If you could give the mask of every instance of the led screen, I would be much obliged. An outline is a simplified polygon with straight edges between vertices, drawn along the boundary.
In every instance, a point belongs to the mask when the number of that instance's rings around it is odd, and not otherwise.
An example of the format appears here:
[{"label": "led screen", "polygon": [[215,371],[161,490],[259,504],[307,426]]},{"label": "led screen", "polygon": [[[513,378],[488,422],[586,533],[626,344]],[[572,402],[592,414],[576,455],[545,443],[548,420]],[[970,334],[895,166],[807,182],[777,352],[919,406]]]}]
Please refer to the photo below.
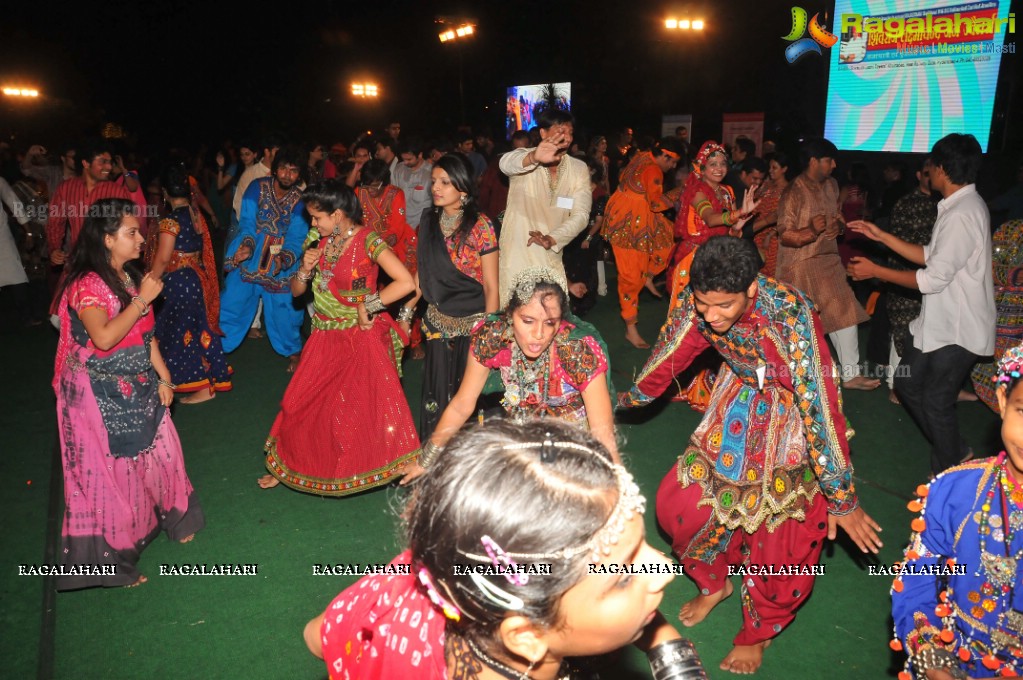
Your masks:
[{"label": "led screen", "polygon": [[925,152],[940,138],[952,132],[972,133],[987,152],[998,73],[1003,53],[1015,52],[1015,16],[1009,14],[1010,0],[995,0],[967,3],[944,0],[836,0],[834,30],[840,41],[830,51],[830,72],[825,133],[840,149],[870,151]]},{"label": "led screen", "polygon": [[571,82],[565,82],[561,83],[512,86],[507,89],[506,128],[508,139],[517,130],[528,130],[535,126],[536,105],[545,101],[551,87],[559,109],[570,110],[571,106]]}]

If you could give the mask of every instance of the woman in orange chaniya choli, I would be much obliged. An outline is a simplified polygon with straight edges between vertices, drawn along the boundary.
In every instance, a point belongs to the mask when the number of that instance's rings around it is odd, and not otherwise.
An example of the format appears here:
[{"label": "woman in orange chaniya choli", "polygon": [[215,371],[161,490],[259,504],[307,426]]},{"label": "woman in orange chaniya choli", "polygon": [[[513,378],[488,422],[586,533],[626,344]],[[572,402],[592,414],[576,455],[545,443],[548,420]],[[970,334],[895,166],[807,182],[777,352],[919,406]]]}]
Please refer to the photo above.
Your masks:
[{"label": "woman in orange chaniya choli", "polygon": [[[678,242],[673,257],[669,274],[672,282],[672,292],[669,311],[677,306],[680,294],[689,282],[689,272],[693,257],[698,247],[713,236],[726,235],[741,237],[743,225],[753,217],[756,204],[750,191],[746,194],[741,212],[736,209],[735,198],[731,188],[723,183],[729,168],[725,148],[713,140],[707,140],[700,148],[684,186],[675,223],[675,237]],[[710,368],[704,368],[697,373],[688,387],[680,390],[679,399],[687,401],[694,410],[704,413],[709,403],[714,374]]]},{"label": "woman in orange chaniya choli", "polygon": [[638,297],[644,286],[660,298],[652,282],[652,278],[666,269],[673,245],[671,222],[662,214],[673,206],[673,201],[663,191],[664,173],[674,169],[680,157],[681,149],[675,140],[666,139],[657,144],[653,150],[639,153],[630,163],[623,173],[618,187],[607,203],[602,233],[613,248],[618,274],[618,291],[622,318],[626,326],[626,339],[638,348],[649,348],[638,332]]}]

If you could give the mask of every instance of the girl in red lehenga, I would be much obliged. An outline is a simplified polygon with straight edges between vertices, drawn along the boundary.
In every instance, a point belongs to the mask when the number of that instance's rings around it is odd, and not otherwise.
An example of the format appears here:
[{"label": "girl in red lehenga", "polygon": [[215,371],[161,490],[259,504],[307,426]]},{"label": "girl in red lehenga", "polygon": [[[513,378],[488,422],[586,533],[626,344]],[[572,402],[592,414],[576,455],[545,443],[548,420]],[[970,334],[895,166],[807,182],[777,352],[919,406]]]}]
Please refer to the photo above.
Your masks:
[{"label": "girl in red lehenga", "polygon": [[[313,328],[266,444],[266,466],[270,473],[259,480],[260,486],[270,488],[281,482],[294,489],[319,495],[342,496],[385,484],[402,475],[401,468],[419,454],[419,441],[399,379],[398,366],[403,345],[407,343],[409,318],[396,324],[384,310],[387,305],[408,295],[416,288],[412,277],[376,231],[362,226],[362,209],[353,191],[339,180],[328,180],[307,189],[303,196],[314,229],[307,239],[303,261],[291,284],[292,294],[300,297],[311,285],[314,296]],[[392,280],[377,293],[376,280],[381,268]]]},{"label": "girl in red lehenga", "polygon": [[[669,311],[678,305],[679,294],[689,282],[689,271],[695,251],[712,236],[723,235],[742,236],[743,225],[753,216],[756,205],[751,191],[747,191],[741,212],[736,211],[734,193],[723,181],[728,172],[727,154],[723,146],[709,139],[700,148],[684,186],[675,223],[675,237],[678,242],[672,260],[671,268],[672,292]],[[697,372],[689,386],[681,391],[677,398],[688,402],[695,411],[704,412],[709,404],[714,373],[707,367]]]}]

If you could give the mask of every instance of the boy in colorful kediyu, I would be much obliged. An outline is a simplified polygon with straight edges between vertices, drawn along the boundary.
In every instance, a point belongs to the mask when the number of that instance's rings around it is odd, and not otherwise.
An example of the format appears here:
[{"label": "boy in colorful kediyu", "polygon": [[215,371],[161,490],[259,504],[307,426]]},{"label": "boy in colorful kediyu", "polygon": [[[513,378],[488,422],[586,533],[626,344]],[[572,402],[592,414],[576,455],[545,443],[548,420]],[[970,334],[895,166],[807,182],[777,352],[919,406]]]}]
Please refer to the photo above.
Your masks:
[{"label": "boy in colorful kediyu", "polygon": [[708,410],[681,457],[662,482],[655,501],[659,524],[671,536],[672,548],[701,592],[683,606],[679,617],[685,626],[694,626],[734,590],[727,576],[731,565],[785,573],[745,578],[742,584],[743,625],[720,668],[739,674],[758,670],[767,644],[790,623],[814,586],[814,572],[825,538],[834,539],[840,525],[862,551],[878,553],[880,527],[860,508],[853,484],[845,420],[840,409],[838,380],[818,315],[801,292],[758,274],[759,256],[749,240],[716,235],[695,251],[689,285],[682,289],[648,361],[631,390],[618,398],[624,408],[649,403],[708,346],[714,346],[725,362],[714,386]]},{"label": "boy in colorful kediyu", "polygon": [[892,586],[892,607],[896,636],[891,648],[905,651],[909,658],[899,679],[944,680],[966,678],[1011,677],[1023,676],[1023,580],[1018,570],[1023,554],[1023,388],[1023,346],[1018,346],[1005,353],[996,375],[998,402],[1003,420],[1001,432],[1005,450],[997,456],[953,467],[917,490],[922,500],[910,502],[910,510],[920,510],[922,515],[911,523],[914,533],[905,554],[905,564]]}]

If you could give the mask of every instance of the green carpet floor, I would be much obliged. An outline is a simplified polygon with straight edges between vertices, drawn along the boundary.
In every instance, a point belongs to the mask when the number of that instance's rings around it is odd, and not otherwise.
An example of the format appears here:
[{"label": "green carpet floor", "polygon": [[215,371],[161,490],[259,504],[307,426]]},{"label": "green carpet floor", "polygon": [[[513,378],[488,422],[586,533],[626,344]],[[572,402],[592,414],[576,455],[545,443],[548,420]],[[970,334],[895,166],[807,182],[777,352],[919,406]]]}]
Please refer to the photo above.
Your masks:
[{"label": "green carpet floor", "polygon": [[[286,361],[274,354],[266,340],[248,340],[230,358],[235,370],[235,389],[204,405],[175,407],[174,419],[182,439],[187,468],[207,516],[207,528],[185,546],[160,537],[143,555],[139,565],[150,581],[140,588],[48,593],[45,578],[18,575],[18,566],[44,562],[50,494],[56,494],[58,539],[62,492],[59,466],[54,471],[55,413],[50,381],[56,336],[48,326],[0,336],[9,389],[0,398],[0,436],[6,473],[2,476],[3,544],[0,572],[0,676],[11,678],[50,677],[84,679],[325,678],[324,665],[307,652],[301,636],[303,626],[355,577],[313,576],[313,564],[387,561],[400,549],[396,513],[404,495],[392,487],[342,499],[326,499],[279,488],[263,492],[254,482],[263,472],[261,449],[287,382]],[[893,678],[902,661],[890,652],[889,577],[867,575],[867,563],[847,541],[826,545],[822,559],[827,569],[793,624],[774,641],[757,676],[765,680]],[[852,447],[863,506],[884,528],[883,563],[897,560],[908,537],[911,515],[904,505],[927,474],[927,445],[902,409],[889,403],[885,388],[872,393],[846,392],[845,411],[858,432]],[[650,502],[646,518],[649,539],[656,548],[669,549],[657,529],[652,506],[653,494],[700,418],[684,404],[662,404],[622,418],[623,454]],[[735,677],[717,668],[741,622],[738,597],[733,595],[696,628],[682,631],[693,639],[712,678]],[[604,334],[611,350],[615,383],[624,390],[648,354],[625,345],[615,297],[604,297],[589,318]],[[981,404],[963,404],[959,412],[965,438],[979,453],[999,451],[998,418]],[[159,565],[258,563],[257,576],[160,577]],[[650,676],[642,655],[629,649],[610,663],[602,678],[642,678]],[[669,585],[661,609],[673,621],[681,604],[697,592],[691,581],[680,576]],[[652,342],[668,305],[643,296],[641,332]],[[421,362],[407,362],[404,383],[414,413],[418,411]]]}]

